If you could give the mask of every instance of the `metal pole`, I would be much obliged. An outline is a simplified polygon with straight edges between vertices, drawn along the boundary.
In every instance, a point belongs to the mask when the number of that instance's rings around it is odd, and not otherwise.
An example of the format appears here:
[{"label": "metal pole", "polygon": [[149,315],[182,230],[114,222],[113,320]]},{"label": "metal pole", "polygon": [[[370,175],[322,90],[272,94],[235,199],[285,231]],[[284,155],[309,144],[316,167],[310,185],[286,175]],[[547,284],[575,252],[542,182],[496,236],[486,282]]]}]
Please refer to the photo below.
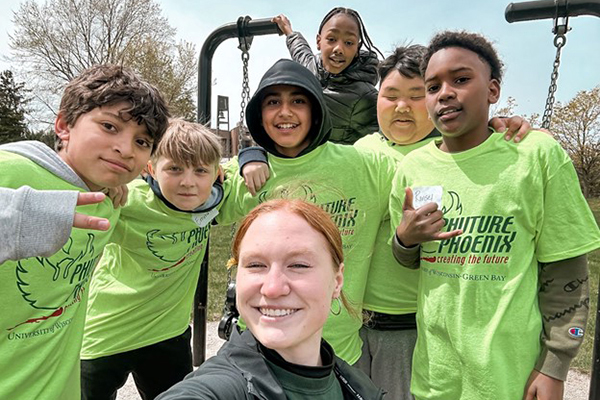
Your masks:
[{"label": "metal pole", "polygon": [[[244,22],[238,27],[238,23],[230,23],[222,26],[211,33],[204,42],[199,56],[198,71],[198,123],[209,124],[211,117],[212,57],[218,46],[227,39],[240,37],[240,35],[247,37],[279,33],[277,25],[269,19],[263,19],[251,20],[249,16],[239,20]],[[192,346],[193,366],[200,366],[206,358],[206,322],[207,308],[209,249],[207,241],[207,249],[203,260],[195,294],[193,310],[193,329]]]},{"label": "metal pole", "polygon": [[[222,26],[211,33],[203,44],[199,57],[198,70],[198,122],[203,123],[209,123],[211,115],[211,89],[212,73],[211,68],[213,55],[219,45],[224,41],[231,38],[239,38],[238,23],[230,23]],[[278,30],[277,25],[268,19],[262,19],[250,20],[245,23],[243,27],[243,33],[247,36],[255,36],[273,34],[277,34]]]},{"label": "metal pole", "polygon": [[585,1],[579,0],[541,0],[539,1],[532,1],[516,3],[510,3],[505,10],[505,18],[508,23],[541,19],[550,19],[584,15],[590,15],[600,17],[600,0],[589,0]]},{"label": "metal pole", "polygon": [[210,239],[207,238],[205,255],[202,261],[194,298],[192,340],[192,357],[194,366],[200,366],[206,358],[206,333],[207,305],[208,291],[209,243]]}]

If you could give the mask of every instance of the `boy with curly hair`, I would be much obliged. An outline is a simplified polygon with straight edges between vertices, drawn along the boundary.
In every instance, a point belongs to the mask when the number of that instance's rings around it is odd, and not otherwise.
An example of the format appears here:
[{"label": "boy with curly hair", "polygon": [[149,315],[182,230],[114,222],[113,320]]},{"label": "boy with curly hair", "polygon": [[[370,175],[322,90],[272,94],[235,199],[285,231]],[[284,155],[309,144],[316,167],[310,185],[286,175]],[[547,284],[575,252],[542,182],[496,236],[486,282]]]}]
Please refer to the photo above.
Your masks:
[{"label": "boy with curly hair", "polygon": [[571,160],[558,143],[545,133],[533,131],[519,144],[505,143],[502,134],[489,129],[487,123],[489,108],[499,97],[502,65],[492,45],[482,36],[465,32],[444,32],[435,36],[428,48],[421,67],[425,82],[427,111],[443,137],[404,157],[394,181],[390,205],[391,220],[394,228],[393,247],[400,264],[420,266],[417,320],[418,338],[414,353],[411,390],[416,399],[561,399],[570,362],[581,344],[588,311],[588,272],[585,254],[600,246],[600,232],[581,192]]}]

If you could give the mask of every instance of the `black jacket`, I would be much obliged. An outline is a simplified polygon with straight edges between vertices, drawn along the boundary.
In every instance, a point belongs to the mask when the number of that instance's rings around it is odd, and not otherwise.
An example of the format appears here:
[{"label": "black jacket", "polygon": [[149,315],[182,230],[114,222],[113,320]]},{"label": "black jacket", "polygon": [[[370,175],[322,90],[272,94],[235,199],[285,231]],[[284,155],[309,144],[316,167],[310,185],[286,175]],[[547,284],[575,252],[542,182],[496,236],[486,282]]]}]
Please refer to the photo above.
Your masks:
[{"label": "black jacket", "polygon": [[[264,357],[259,351],[257,341],[248,329],[240,334],[235,329],[229,341],[225,343],[216,356],[209,359],[199,368],[190,374],[181,382],[159,396],[155,400],[181,400],[208,399],[212,400],[223,399],[239,400],[243,399],[252,400],[286,400],[286,395],[270,369]],[[345,400],[355,399],[370,400],[383,398],[383,391],[379,389],[360,371],[350,366],[342,360],[336,357],[334,371],[341,385]]]},{"label": "black jacket", "polygon": [[378,93],[375,87],[378,81],[377,70],[378,60],[374,52],[360,51],[359,56],[343,71],[339,74],[331,74],[323,68],[320,55],[315,55],[303,36],[298,32],[294,32],[286,37],[286,43],[292,59],[308,68],[320,81],[331,116],[332,132],[329,141],[344,144],[352,144],[359,139],[378,130],[376,106]]}]

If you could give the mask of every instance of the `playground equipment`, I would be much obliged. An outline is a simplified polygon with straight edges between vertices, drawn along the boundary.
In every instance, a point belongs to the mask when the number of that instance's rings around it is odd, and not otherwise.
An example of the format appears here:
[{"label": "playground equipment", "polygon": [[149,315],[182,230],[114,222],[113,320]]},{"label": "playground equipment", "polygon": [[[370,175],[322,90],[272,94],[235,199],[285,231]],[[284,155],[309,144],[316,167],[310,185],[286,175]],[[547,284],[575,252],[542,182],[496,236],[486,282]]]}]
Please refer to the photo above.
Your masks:
[{"label": "playground equipment", "polygon": [[[510,3],[505,10],[505,17],[508,23],[541,19],[554,19],[554,26],[552,31],[555,35],[554,44],[557,49],[551,80],[542,123],[542,128],[549,128],[554,101],[554,94],[557,88],[558,72],[560,61],[561,51],[566,43],[566,34],[570,29],[568,25],[568,18],[576,16],[589,15],[600,17],[600,0],[591,1],[573,0],[543,0],[518,3]],[[600,381],[599,377],[600,371],[600,310],[596,309],[596,326],[595,330],[592,371],[589,396],[589,400],[600,400]],[[599,290],[599,305],[600,303],[600,288]]]},{"label": "playground equipment", "polygon": [[[237,37],[239,41],[239,48],[242,53],[243,75],[241,109],[238,135],[241,136],[244,119],[245,106],[250,97],[248,78],[248,70],[249,52],[254,36],[274,34],[279,34],[277,25],[268,19],[259,19],[253,20],[248,16],[238,18],[237,22],[226,24],[218,28],[209,35],[203,45],[199,55],[198,72],[198,122],[205,124],[210,122],[211,116],[211,104],[212,60],[214,53],[220,44],[228,39]],[[206,323],[208,280],[208,250],[203,261],[194,299],[193,320],[193,334],[192,341],[194,366],[198,366],[204,362],[206,355]],[[226,306],[235,305],[233,301],[235,290],[229,275],[229,285]],[[221,330],[230,331],[235,321],[232,317],[221,324]],[[242,138],[238,136],[238,148],[242,143]]]},{"label": "playground equipment", "polygon": [[508,23],[542,19],[554,19],[554,26],[552,31],[555,36],[554,40],[554,44],[557,50],[552,72],[548,95],[542,121],[542,128],[548,129],[550,125],[554,102],[555,100],[554,95],[557,88],[558,74],[560,64],[561,50],[566,44],[566,33],[571,29],[568,25],[568,21],[569,17],[585,15],[591,15],[600,17],[600,1],[596,0],[589,1],[575,0],[542,0],[517,3],[510,3],[505,10],[505,17]]}]

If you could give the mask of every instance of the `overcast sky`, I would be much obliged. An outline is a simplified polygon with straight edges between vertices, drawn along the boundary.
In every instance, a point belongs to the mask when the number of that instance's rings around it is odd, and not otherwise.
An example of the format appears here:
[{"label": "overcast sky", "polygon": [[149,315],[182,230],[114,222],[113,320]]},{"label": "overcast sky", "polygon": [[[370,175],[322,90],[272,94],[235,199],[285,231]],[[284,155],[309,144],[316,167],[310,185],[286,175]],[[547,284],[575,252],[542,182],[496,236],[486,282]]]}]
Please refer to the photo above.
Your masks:
[{"label": "overcast sky", "polygon": [[[553,44],[552,20],[522,22],[509,24],[503,16],[508,2],[497,0],[434,0],[412,1],[401,0],[351,1],[341,2],[326,0],[281,1],[259,0],[158,0],[165,15],[177,30],[177,37],[195,43],[199,52],[206,37],[221,25],[236,21],[239,16],[249,15],[252,19],[269,18],[283,12],[291,20],[293,29],[303,33],[316,51],[315,38],[320,20],[334,6],[345,6],[358,10],[373,41],[386,56],[396,45],[410,42],[426,44],[436,32],[446,29],[464,29],[484,34],[494,42],[506,66],[502,92],[502,103],[509,96],[515,97],[519,106],[517,112],[529,114],[543,111],[556,50]],[[579,91],[588,90],[600,84],[600,18],[589,16],[570,18],[571,31],[567,35],[567,44],[563,51],[558,89],[556,99],[566,102]],[[213,77],[216,81],[212,95],[230,96],[230,119],[232,128],[239,118],[242,67],[236,39],[229,39],[218,47],[213,60]],[[278,59],[289,57],[283,36],[270,35],[255,37],[250,53],[250,81],[252,94],[265,70]],[[3,11],[0,17],[0,54],[9,59],[8,35],[12,30],[12,11],[18,10],[19,0],[3,0]],[[0,69],[11,68],[10,60],[0,61]]]}]

